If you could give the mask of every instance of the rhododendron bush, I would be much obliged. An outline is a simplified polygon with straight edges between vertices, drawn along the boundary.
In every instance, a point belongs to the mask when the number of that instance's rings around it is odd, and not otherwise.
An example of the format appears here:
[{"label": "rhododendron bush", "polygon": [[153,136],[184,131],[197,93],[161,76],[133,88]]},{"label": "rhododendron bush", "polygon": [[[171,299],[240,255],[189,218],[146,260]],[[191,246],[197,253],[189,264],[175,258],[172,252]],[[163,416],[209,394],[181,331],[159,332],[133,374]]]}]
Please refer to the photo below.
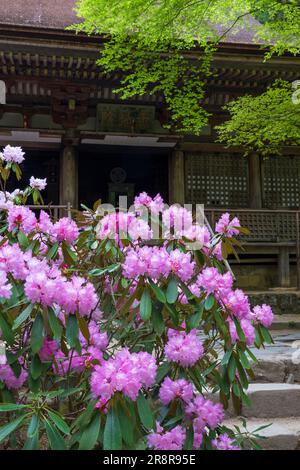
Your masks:
[{"label": "rhododendron bush", "polygon": [[[144,193],[137,197],[132,211],[103,213],[101,205],[94,211],[86,208],[76,222],[67,217],[54,221],[46,211],[32,211],[25,204],[42,202],[41,190],[45,188],[47,181],[32,177],[24,190],[7,191],[7,183],[12,174],[20,180],[24,154],[21,149],[7,146],[0,157],[1,182],[0,205],[0,403],[0,441],[5,448],[39,449],[155,449],[170,450],[193,449],[239,449],[245,445],[242,431],[227,429],[223,422],[230,401],[238,412],[243,402],[249,405],[246,393],[249,380],[253,375],[250,362],[255,359],[249,347],[272,341],[267,329],[272,322],[272,310],[265,305],[251,309],[247,296],[234,286],[234,279],[223,258],[236,249],[235,236],[244,231],[236,218],[231,220],[228,214],[223,215],[213,236],[207,227],[195,222],[190,211],[176,206],[166,207],[159,195],[153,199]],[[159,239],[154,237],[153,220],[162,233]],[[245,433],[252,442],[253,435]]]}]

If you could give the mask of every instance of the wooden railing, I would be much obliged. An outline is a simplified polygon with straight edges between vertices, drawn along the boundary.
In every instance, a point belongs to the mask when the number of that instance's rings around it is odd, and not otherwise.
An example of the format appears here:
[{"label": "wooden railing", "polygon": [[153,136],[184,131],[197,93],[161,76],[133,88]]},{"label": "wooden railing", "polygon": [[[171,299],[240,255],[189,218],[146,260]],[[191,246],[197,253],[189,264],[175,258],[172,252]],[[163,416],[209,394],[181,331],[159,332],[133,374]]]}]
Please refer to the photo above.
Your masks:
[{"label": "wooden railing", "polygon": [[67,205],[51,205],[53,204],[45,205],[30,205],[26,206],[28,207],[32,210],[38,210],[36,211],[43,210],[49,213],[54,220],[56,220],[60,217],[66,216],[71,217],[71,214],[72,206],[69,202]]},{"label": "wooden railing", "polygon": [[295,247],[297,268],[297,287],[300,291],[300,210],[285,210],[277,209],[273,210],[265,209],[226,209],[212,208],[210,209],[205,209],[205,214],[209,223],[214,231],[216,222],[224,212],[229,212],[232,217],[238,217],[242,226],[250,230],[250,235],[241,235],[241,239],[248,245],[264,246]]}]

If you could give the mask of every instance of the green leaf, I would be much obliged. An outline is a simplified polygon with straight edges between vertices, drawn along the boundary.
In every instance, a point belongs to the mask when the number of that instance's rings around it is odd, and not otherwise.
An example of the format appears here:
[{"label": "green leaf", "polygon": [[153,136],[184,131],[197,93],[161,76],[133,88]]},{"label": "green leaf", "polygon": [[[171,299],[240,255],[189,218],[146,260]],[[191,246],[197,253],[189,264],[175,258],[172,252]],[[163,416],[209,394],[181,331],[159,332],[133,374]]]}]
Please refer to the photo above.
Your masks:
[{"label": "green leaf", "polygon": [[122,434],[123,440],[128,446],[133,446],[134,442],[134,435],[135,417],[132,412],[132,410],[129,410],[125,403],[123,403],[118,406],[118,415]]},{"label": "green leaf", "polygon": [[171,365],[167,362],[163,362],[158,368],[156,378],[156,382],[159,384],[169,372],[171,367]]},{"label": "green leaf", "polygon": [[50,327],[53,333],[53,335],[54,339],[58,342],[60,342],[62,335],[63,329],[61,324],[59,320],[56,316],[52,309],[49,308],[48,311],[48,318]]},{"label": "green leaf", "polygon": [[273,340],[270,334],[266,328],[262,325],[260,325],[259,328],[264,340],[267,344],[272,344],[273,342]]},{"label": "green leaf", "polygon": [[21,231],[19,231],[17,236],[19,243],[21,247],[21,248],[26,249],[29,245],[29,241],[26,235]]},{"label": "green leaf", "polygon": [[186,436],[186,437],[183,448],[185,450],[191,450],[193,449],[194,439],[194,430],[192,425],[187,429]]},{"label": "green leaf", "polygon": [[151,288],[156,296],[157,300],[162,303],[164,303],[166,302],[166,298],[165,294],[161,288],[151,280],[149,282]]},{"label": "green leaf", "polygon": [[148,288],[145,288],[140,303],[140,314],[143,321],[146,321],[150,319],[152,311],[152,302],[150,293]]},{"label": "green leaf", "polygon": [[0,428],[0,443],[5,439],[20,426],[26,417],[28,415],[24,415],[16,419],[1,427]]},{"label": "green leaf", "polygon": [[179,325],[179,315],[174,305],[173,305],[166,303],[165,306],[169,312],[170,314],[171,319],[175,327]]},{"label": "green leaf", "polygon": [[79,327],[80,330],[85,339],[89,342],[90,338],[90,334],[89,329],[87,323],[85,319],[79,315],[77,315],[76,314]]},{"label": "green leaf", "polygon": [[249,369],[251,368],[250,364],[246,355],[243,350],[238,350],[238,354],[240,359],[240,361],[245,369]]},{"label": "green leaf", "polygon": [[104,430],[103,445],[104,450],[122,450],[122,436],[120,424],[118,416],[114,408],[111,406],[108,412],[105,426]]},{"label": "green leaf", "polygon": [[55,243],[49,250],[50,251],[48,251],[46,256],[48,260],[54,259],[56,255],[57,255],[59,247],[59,243]]},{"label": "green leaf", "polygon": [[64,260],[68,266],[70,266],[76,263],[77,263],[78,260],[76,255],[71,249],[65,241],[63,241],[62,244],[62,249]]},{"label": "green leaf", "polygon": [[29,304],[23,311],[15,320],[13,324],[12,329],[13,331],[19,328],[27,319],[31,314],[34,307],[34,305],[33,304]]},{"label": "green leaf", "polygon": [[39,418],[37,414],[34,414],[31,419],[27,432],[28,439],[29,438],[33,438],[36,434],[38,432],[39,426]]},{"label": "green leaf", "polygon": [[44,325],[42,315],[38,313],[34,321],[31,332],[31,338],[30,342],[31,344],[31,348],[34,353],[38,353],[40,350],[43,344],[44,338]]},{"label": "green leaf", "polygon": [[232,353],[233,352],[233,348],[230,348],[224,355],[221,361],[221,365],[225,365],[228,364],[229,361]]},{"label": "green leaf", "polygon": [[166,296],[167,301],[169,304],[173,304],[177,301],[178,295],[178,285],[177,281],[173,276],[169,282],[167,287]]},{"label": "green leaf", "polygon": [[38,450],[39,448],[39,434],[37,431],[34,436],[30,437],[28,437],[24,445],[23,450]]},{"label": "green leaf", "polygon": [[66,338],[70,347],[76,349],[80,346],[79,341],[79,329],[77,319],[75,315],[69,315],[67,320],[66,331]]},{"label": "green leaf", "polygon": [[207,311],[211,310],[215,303],[215,298],[213,294],[208,294],[210,295],[206,298],[204,306],[205,310]]},{"label": "green leaf", "polygon": [[236,368],[237,367],[235,357],[232,355],[230,358],[228,366],[228,376],[230,381],[233,382],[234,378],[235,378],[235,374]]},{"label": "green leaf", "polygon": [[27,408],[27,406],[25,405],[10,403],[3,403],[1,404],[0,405],[0,412],[7,412],[14,411],[18,411],[22,409]]},{"label": "green leaf", "polygon": [[13,345],[14,341],[14,335],[10,327],[4,318],[2,313],[0,311],[0,330],[2,330],[2,334],[4,338],[9,345]]},{"label": "green leaf", "polygon": [[100,413],[98,411],[88,426],[84,431],[82,434],[79,444],[79,450],[92,450],[95,446],[96,445],[100,429],[101,419]]},{"label": "green leaf", "polygon": [[158,335],[162,335],[165,330],[165,325],[164,320],[162,314],[162,304],[159,302],[155,302],[153,306],[152,315],[152,322],[154,330]]},{"label": "green leaf", "polygon": [[154,421],[153,414],[148,401],[145,397],[142,392],[140,392],[137,401],[137,406],[140,419],[145,428],[149,430],[154,428]]},{"label": "green leaf", "polygon": [[198,327],[202,318],[203,313],[204,309],[204,305],[202,304],[200,304],[197,309],[195,313],[190,317],[187,320],[187,325],[189,330],[191,330]]},{"label": "green leaf", "polygon": [[238,320],[236,319],[238,318],[233,317],[234,322],[235,324],[236,330],[240,340],[241,341],[246,343],[246,339],[244,333]]},{"label": "green leaf", "polygon": [[48,416],[49,416],[59,430],[63,432],[64,434],[69,435],[70,433],[70,429],[69,427],[62,417],[58,414],[57,413],[47,409]]},{"label": "green leaf", "polygon": [[37,354],[35,354],[32,360],[30,367],[30,373],[32,377],[35,381],[37,379],[41,376],[42,370],[42,364],[40,358]]},{"label": "green leaf", "polygon": [[63,438],[59,432],[53,424],[47,419],[45,419],[45,426],[49,444],[52,450],[66,450],[66,446]]}]

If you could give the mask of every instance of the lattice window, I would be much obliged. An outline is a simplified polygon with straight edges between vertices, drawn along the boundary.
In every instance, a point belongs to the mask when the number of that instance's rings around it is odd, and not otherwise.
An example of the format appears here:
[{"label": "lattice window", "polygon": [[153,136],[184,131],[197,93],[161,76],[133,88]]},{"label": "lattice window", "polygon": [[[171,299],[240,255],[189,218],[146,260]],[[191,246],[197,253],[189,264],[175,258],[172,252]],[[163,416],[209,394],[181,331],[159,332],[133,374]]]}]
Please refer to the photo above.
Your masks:
[{"label": "lattice window", "polygon": [[247,160],[240,155],[232,155],[224,153],[188,153],[186,156],[186,203],[194,203],[203,204],[207,207],[248,207],[248,181]]},{"label": "lattice window", "polygon": [[267,208],[298,208],[300,201],[300,156],[273,156],[263,161],[263,180],[264,202],[264,206]]}]

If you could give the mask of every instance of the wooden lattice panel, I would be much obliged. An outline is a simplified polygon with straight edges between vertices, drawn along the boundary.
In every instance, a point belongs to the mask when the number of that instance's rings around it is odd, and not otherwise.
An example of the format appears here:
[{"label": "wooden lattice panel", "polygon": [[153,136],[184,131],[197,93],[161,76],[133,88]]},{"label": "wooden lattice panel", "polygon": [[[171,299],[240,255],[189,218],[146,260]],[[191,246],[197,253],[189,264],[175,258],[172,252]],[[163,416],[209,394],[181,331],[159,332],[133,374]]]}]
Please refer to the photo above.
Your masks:
[{"label": "wooden lattice panel", "polygon": [[186,177],[186,203],[194,203],[203,204],[207,207],[248,207],[248,179],[247,160],[240,155],[231,155],[227,153],[188,153],[186,156],[186,167],[185,171]]},{"label": "wooden lattice panel", "polygon": [[269,208],[299,208],[300,196],[300,156],[276,156],[270,157],[263,162],[263,181],[264,203],[264,207]]}]

